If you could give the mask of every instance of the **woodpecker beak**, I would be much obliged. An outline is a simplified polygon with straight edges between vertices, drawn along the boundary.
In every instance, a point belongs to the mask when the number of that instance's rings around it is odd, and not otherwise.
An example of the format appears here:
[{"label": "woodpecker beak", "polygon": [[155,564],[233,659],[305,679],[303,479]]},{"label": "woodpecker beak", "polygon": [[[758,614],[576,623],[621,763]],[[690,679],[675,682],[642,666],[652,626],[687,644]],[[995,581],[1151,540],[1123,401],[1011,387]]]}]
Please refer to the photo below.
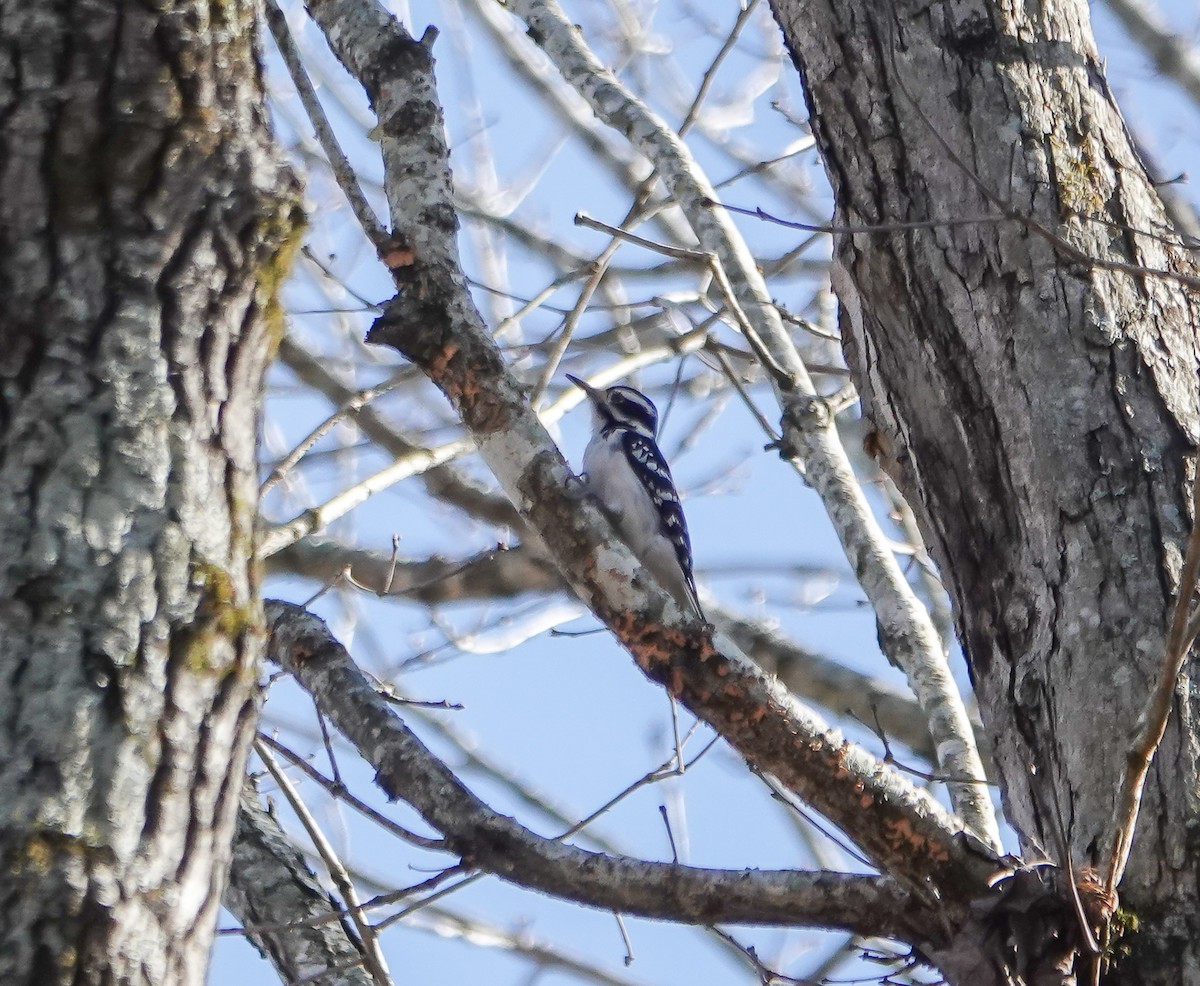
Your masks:
[{"label": "woodpecker beak", "polygon": [[585,381],[571,374],[567,374],[566,377],[570,382],[584,391],[591,400],[597,402],[602,401],[604,392],[600,389],[592,386]]}]

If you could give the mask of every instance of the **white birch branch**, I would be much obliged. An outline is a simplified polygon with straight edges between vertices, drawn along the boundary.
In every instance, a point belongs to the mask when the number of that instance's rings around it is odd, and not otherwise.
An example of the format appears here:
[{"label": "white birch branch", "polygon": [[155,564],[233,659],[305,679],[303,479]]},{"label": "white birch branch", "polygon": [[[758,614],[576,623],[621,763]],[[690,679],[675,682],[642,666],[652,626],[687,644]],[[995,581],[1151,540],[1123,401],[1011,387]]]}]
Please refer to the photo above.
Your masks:
[{"label": "white birch branch", "polygon": [[904,671],[929,720],[941,771],[947,776],[952,803],[976,835],[997,849],[1000,845],[999,830],[967,712],[929,615],[904,577],[871,510],[838,437],[830,408],[818,395],[802,359],[777,312],[755,260],[727,213],[712,204],[719,201],[715,190],[679,136],[628,89],[592,54],[581,34],[554,0],[514,0],[508,5],[529,27],[530,35],[603,121],[625,135],[653,164],[691,224],[703,249],[716,255],[757,339],[747,338],[768,369],[783,409],[783,448],[821,497],[857,578],[876,612],[884,653]]}]

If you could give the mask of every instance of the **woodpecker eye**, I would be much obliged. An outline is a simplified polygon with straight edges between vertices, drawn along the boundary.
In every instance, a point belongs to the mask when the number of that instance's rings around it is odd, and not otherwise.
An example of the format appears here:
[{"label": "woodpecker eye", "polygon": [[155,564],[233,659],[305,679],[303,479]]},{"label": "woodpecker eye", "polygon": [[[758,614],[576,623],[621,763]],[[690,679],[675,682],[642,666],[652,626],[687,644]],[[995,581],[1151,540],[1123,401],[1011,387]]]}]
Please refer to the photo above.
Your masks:
[{"label": "woodpecker eye", "polygon": [[655,432],[657,424],[657,412],[652,402],[639,392],[627,387],[615,387],[608,391],[608,403],[612,415],[619,420],[634,426],[651,435]]}]

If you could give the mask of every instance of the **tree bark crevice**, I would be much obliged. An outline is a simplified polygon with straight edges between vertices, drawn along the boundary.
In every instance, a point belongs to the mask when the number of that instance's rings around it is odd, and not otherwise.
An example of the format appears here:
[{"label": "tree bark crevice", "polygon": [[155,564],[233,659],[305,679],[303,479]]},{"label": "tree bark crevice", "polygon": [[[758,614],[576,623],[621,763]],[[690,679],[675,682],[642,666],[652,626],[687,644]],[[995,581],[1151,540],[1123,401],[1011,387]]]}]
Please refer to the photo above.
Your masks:
[{"label": "tree bark crevice", "polygon": [[[879,8],[865,1],[828,9],[803,0],[774,0],[772,5],[805,83],[814,131],[836,193],[838,224],[994,217],[985,222],[836,238],[835,272],[852,370],[873,420],[894,453],[894,468],[947,583],[987,730],[994,743],[1008,818],[1023,836],[1055,854],[1053,807],[1030,778],[1033,768],[1057,787],[1076,867],[1101,862],[1110,851],[1112,812],[1132,729],[1160,668],[1180,555],[1190,527],[1188,465],[1198,431],[1196,302],[1167,279],[1103,266],[1130,262],[1154,270],[1192,272],[1106,87],[1083,4],[1060,0],[1033,10],[1015,5]],[[1187,833],[1195,821],[1196,763],[1181,727],[1191,720],[1183,697],[1160,750],[1122,897],[1132,911],[1170,899],[1184,913],[1196,913],[1195,852]],[[1138,955],[1154,950],[1144,925],[1126,962],[1130,982],[1182,982],[1200,961],[1189,946],[1165,969]],[[993,221],[1011,210],[1028,219]],[[1084,265],[1072,249],[1097,259]]]},{"label": "tree bark crevice", "polygon": [[267,316],[294,218],[296,190],[266,127],[252,3],[170,5],[160,9],[86,2],[72,5],[0,3],[0,292],[0,534],[7,549],[0,561],[0,674],[10,686],[0,696],[0,859],[11,878],[0,898],[0,978],[7,982],[202,983],[227,864],[242,770],[257,708],[257,672],[263,637],[252,541],[257,489],[256,420],[273,328]]}]

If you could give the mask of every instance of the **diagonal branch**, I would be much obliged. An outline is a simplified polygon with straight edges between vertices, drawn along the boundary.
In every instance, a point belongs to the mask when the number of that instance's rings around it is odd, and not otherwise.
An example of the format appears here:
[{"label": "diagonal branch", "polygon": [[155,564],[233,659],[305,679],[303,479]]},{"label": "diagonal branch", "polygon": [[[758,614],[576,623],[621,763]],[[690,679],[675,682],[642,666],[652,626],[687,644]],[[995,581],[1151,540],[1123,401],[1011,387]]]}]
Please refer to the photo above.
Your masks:
[{"label": "diagonal branch", "polygon": [[976,834],[997,849],[1000,845],[998,825],[986,786],[974,781],[985,776],[966,709],[950,670],[935,626],[901,571],[874,516],[834,428],[831,408],[819,397],[803,361],[784,326],[753,256],[725,210],[712,208],[719,196],[680,137],[602,64],[554,0],[513,0],[510,8],[528,24],[531,36],[604,122],[623,133],[653,164],[692,226],[703,249],[716,255],[749,326],[742,326],[744,334],[770,374],[783,409],[783,449],[821,497],[856,574],[877,615],[882,645],[889,658],[902,668],[929,718],[941,770],[952,779],[947,785],[953,804]]},{"label": "diagonal branch", "polygon": [[[472,516],[498,525],[511,526],[518,524],[519,520],[509,503],[502,497],[495,496],[456,471],[452,465],[442,464],[422,473],[421,479],[430,495],[455,506]],[[358,392],[347,385],[330,370],[325,362],[309,352],[292,338],[285,335],[280,343],[278,358],[304,383],[321,393],[338,407],[344,407],[354,400]],[[406,457],[420,450],[419,446],[402,434],[374,408],[368,405],[356,411],[353,418],[354,424],[369,438],[395,459]]]},{"label": "diagonal branch", "polygon": [[292,844],[273,816],[261,806],[252,782],[248,779],[242,793],[229,880],[222,903],[236,916],[253,944],[269,959],[284,982],[295,982],[312,974],[315,969],[340,970],[336,981],[346,986],[370,986],[372,980],[362,967],[362,954],[339,922],[322,920],[335,910],[328,896],[323,892],[299,850]]},{"label": "diagonal branch", "polygon": [[[373,0],[309,0],[308,8],[345,66],[363,83],[377,115],[394,231],[408,239],[413,264],[392,271],[399,291],[371,332],[370,341],[391,345],[423,369],[452,403],[499,483],[577,593],[610,628],[644,672],[725,737],[753,765],[820,810],[895,878],[911,887],[935,886],[947,901],[965,900],[981,891],[996,862],[967,849],[958,834],[962,826],[932,798],[834,731],[746,660],[732,641],[685,617],[619,539],[595,505],[571,492],[574,478],[507,366],[467,293],[458,258],[446,141],[433,78],[430,32],[418,43]],[[847,495],[863,499],[846,466]],[[938,750],[955,744],[939,735]],[[975,750],[967,721],[965,744]],[[833,435],[827,421],[820,433]]]},{"label": "diagonal branch", "polygon": [[390,246],[390,237],[366,199],[353,168],[339,144],[303,63],[301,55],[288,28],[286,17],[276,0],[269,0],[265,5],[266,19],[277,48],[287,68],[322,149],[338,184],[350,205],[362,229],[379,254],[384,255]]},{"label": "diagonal branch", "polygon": [[[430,605],[467,599],[498,600],[530,593],[544,594],[570,590],[550,561],[527,545],[493,549],[464,559],[433,558],[398,562],[387,552],[373,551],[328,539],[309,537],[285,548],[264,561],[268,574],[293,574],[329,584],[348,569],[357,585],[377,591]],[[934,757],[926,717],[908,692],[806,648],[758,620],[748,619],[709,601],[705,615],[763,670],[774,675],[795,695],[826,710],[832,716],[848,714],[869,725],[876,725],[889,740],[902,743],[932,762]],[[985,750],[986,737],[977,728],[977,740]]]},{"label": "diagonal branch", "polygon": [[589,851],[539,836],[484,804],[410,731],[357,667],[323,622],[298,606],[274,601],[266,603],[270,634],[268,656],[289,671],[317,700],[323,712],[376,770],[376,781],[390,798],[407,801],[444,836],[447,847],[461,856],[465,864],[490,872],[519,885],[593,906],[649,917],[703,924],[729,922],[792,926],[805,925],[892,936],[915,943],[939,934],[935,914],[890,878],[826,872],[718,870],[644,861]]},{"label": "diagonal branch", "polygon": [[357,932],[361,949],[363,964],[369,973],[375,986],[391,986],[392,980],[379,944],[378,937],[359,901],[356,889],[342,862],[287,776],[278,765],[268,748],[260,741],[255,742],[255,752],[283,793],[317,850],[345,905],[351,923]]},{"label": "diagonal branch", "polygon": [[1200,577],[1200,462],[1194,468],[1192,499],[1193,527],[1188,540],[1170,629],[1157,679],[1138,718],[1137,729],[1126,755],[1126,768],[1114,807],[1111,825],[1112,843],[1104,875],[1104,889],[1113,895],[1123,876],[1131,851],[1145,783],[1151,764],[1162,741],[1176,696],[1176,689],[1180,674],[1200,628],[1194,608]]}]

